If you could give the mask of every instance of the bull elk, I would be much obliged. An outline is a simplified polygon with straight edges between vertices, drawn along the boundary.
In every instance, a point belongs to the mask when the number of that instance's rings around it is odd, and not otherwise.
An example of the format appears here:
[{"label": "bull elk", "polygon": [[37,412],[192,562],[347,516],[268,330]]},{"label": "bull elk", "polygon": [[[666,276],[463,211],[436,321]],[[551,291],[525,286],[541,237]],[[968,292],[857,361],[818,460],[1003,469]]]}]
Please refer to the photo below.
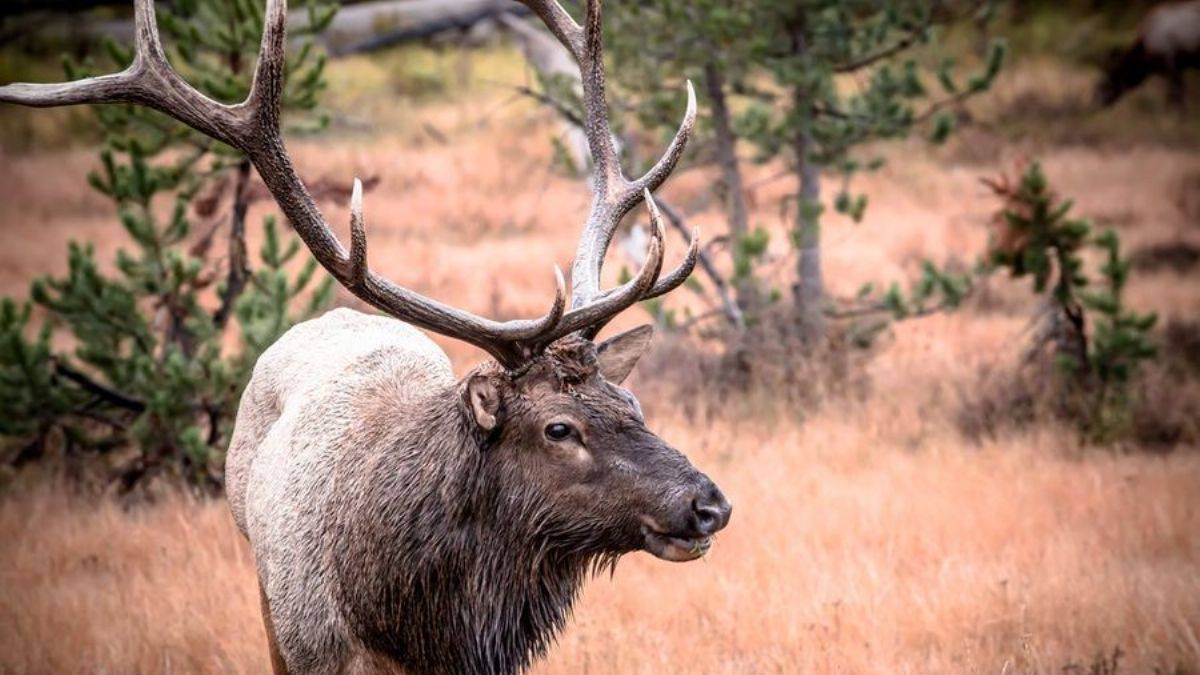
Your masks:
[{"label": "bull elk", "polygon": [[1200,0],[1186,0],[1181,2],[1159,4],[1152,8],[1140,24],[1136,41],[1127,48],[1115,51],[1111,54],[1105,67],[1105,76],[1097,88],[1097,98],[1102,105],[1107,106],[1114,103],[1127,92],[1138,86],[1152,75],[1158,74],[1168,78],[1171,99],[1180,106],[1185,102],[1185,71],[1190,68],[1200,68]]},{"label": "bull elk", "polygon": [[[541,318],[496,322],[440,303],[382,278],[369,268],[360,184],[352,191],[349,251],[341,245],[298,176],[284,146],[279,120],[284,65],[286,1],[268,0],[254,81],[246,101],[230,105],[211,100],[185,82],[168,64],[157,31],[153,0],[136,0],[134,62],[118,73],[61,84],[12,84],[0,88],[0,100],[33,106],[122,103],[146,105],[245,153],[311,253],[347,290],[394,319],[340,309],[291,329],[260,358],[240,405],[226,467],[228,503],[254,554],[273,667],[277,673],[394,672],[433,673],[508,673],[522,670],[547,650],[587,576],[637,549],[674,562],[700,558],[730,518],[731,505],[709,478],[646,427],[636,398],[620,385],[651,340],[647,325],[596,343],[596,334],[614,315],[641,300],[665,294],[686,280],[697,260],[698,232],[680,266],[663,275],[663,227],[651,193],[673,170],[694,125],[695,103],[690,83],[685,118],[661,159],[644,175],[630,180],[621,171],[605,104],[600,0],[588,1],[582,27],[554,0],[522,0],[568,50],[581,70],[588,145],[594,159],[593,200],[573,261],[570,309],[562,274],[555,266],[556,296]],[[604,291],[599,281],[604,254],[621,219],[644,200],[653,226],[644,265],[626,284]],[[456,381],[445,354],[415,326],[485,349],[492,358]]]}]

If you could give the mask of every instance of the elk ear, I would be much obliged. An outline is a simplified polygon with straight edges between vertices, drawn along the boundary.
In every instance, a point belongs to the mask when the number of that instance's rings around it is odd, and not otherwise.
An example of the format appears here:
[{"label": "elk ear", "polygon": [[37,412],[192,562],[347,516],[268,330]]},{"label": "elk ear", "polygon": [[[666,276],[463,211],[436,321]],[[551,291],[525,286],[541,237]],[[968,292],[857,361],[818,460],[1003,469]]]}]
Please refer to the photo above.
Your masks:
[{"label": "elk ear", "polygon": [[654,332],[652,325],[646,324],[612,337],[600,344],[597,350],[598,367],[601,375],[611,383],[620,384],[629,374],[648,347]]},{"label": "elk ear", "polygon": [[502,402],[499,387],[493,378],[480,374],[476,374],[471,376],[466,385],[466,399],[476,423],[484,430],[490,431],[496,428],[499,424],[502,411]]}]

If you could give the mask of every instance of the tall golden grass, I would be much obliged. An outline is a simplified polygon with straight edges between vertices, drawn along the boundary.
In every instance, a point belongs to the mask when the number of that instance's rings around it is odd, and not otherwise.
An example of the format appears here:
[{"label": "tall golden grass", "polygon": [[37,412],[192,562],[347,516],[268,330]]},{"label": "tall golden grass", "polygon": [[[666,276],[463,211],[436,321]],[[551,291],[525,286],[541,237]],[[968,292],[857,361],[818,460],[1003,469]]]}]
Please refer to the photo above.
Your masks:
[{"label": "tall golden grass", "polygon": [[[1200,512],[1196,502],[1200,457],[1192,452],[1160,457],[1093,452],[1065,454],[1066,434],[1043,428],[971,448],[913,415],[897,418],[870,405],[830,408],[801,427],[724,423],[700,430],[679,419],[653,419],[653,426],[690,453],[733,498],[736,516],[704,561],[674,566],[637,553],[624,559],[613,576],[592,580],[560,644],[536,673],[778,672],[847,673],[949,673],[1056,672],[1120,648],[1129,673],[1200,665]],[[267,664],[251,557],[221,501],[197,502],[178,495],[135,510],[71,498],[64,489],[41,487],[7,497],[0,519],[0,671],[17,673],[134,672],[264,672]]]},{"label": "tall golden grass", "polygon": [[[862,367],[864,387],[850,396],[824,395],[821,407],[796,410],[756,401],[758,416],[733,403],[712,417],[687,416],[683,400],[648,400],[651,425],[709,472],[736,504],[732,523],[703,562],[673,566],[636,553],[623,560],[613,577],[593,580],[541,673],[1045,673],[1088,668],[1119,650],[1122,672],[1199,672],[1200,655],[1200,453],[1189,447],[1164,455],[1080,446],[1073,430],[1044,423],[973,444],[956,431],[954,416],[963,393],[977,387],[980,367],[1009,368],[1019,356],[1032,302],[1021,284],[993,278],[986,301],[952,314],[900,324]],[[268,669],[252,561],[223,504],[171,494],[136,508],[78,497],[58,483],[16,481],[0,503],[0,673],[259,673]],[[475,311],[509,316],[541,312],[550,294],[550,263],[568,261],[587,196],[580,181],[548,171],[550,126],[523,106],[503,105],[506,91],[427,106],[420,119],[439,133],[422,135],[418,127],[293,144],[306,177],[380,174],[384,182],[365,200],[374,267],[398,282]],[[930,155],[906,144],[890,148],[891,165],[857,184],[873,199],[865,222],[855,226],[830,214],[825,238],[828,279],[834,295],[850,295],[864,282],[884,283],[913,273],[922,257],[969,262],[982,250],[993,201],[976,180],[1035,147],[1016,141],[983,158],[962,145]],[[1103,145],[1039,149],[1048,173],[1061,193],[1078,197],[1078,211],[1120,229],[1128,248],[1200,239],[1190,191],[1200,184],[1200,156],[1193,149],[1142,144],[1117,150]],[[19,296],[35,274],[63,271],[68,238],[93,241],[105,261],[122,242],[109,205],[83,186],[93,153],[74,150],[0,160],[0,226],[9,245],[0,248],[0,293]],[[1195,272],[1164,271],[1134,277],[1129,300],[1172,317],[1195,317],[1200,309]],[[767,265],[782,281],[790,262],[778,200],[793,188],[767,167],[752,170],[754,220],[773,232]],[[665,194],[688,208],[705,203],[712,176],[692,170],[676,177]],[[672,377],[669,359],[639,372],[633,388],[656,393],[655,381]],[[480,356],[468,347],[441,339],[461,372]],[[710,235],[720,231],[721,213],[711,204],[693,217]],[[345,235],[346,208],[331,204],[326,213]],[[701,308],[702,301],[680,290],[670,302]],[[624,328],[646,319],[632,309],[617,323]]]}]

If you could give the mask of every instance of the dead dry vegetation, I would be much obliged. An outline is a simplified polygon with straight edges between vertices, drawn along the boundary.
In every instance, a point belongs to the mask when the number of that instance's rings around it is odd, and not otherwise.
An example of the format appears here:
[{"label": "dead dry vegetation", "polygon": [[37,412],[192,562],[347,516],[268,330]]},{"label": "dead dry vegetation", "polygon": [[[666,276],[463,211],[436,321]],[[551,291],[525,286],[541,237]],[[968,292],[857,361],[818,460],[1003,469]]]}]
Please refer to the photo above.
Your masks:
[{"label": "dead dry vegetation", "polygon": [[[712,344],[671,338],[642,365],[634,383],[654,427],[707,470],[736,504],[733,521],[704,562],[673,566],[637,553],[588,586],[575,618],[538,673],[943,673],[1088,672],[1118,657],[1120,672],[1200,672],[1200,458],[1193,434],[1155,447],[1082,448],[1070,427],[993,406],[985,414],[1011,422],[965,434],[962,416],[992,373],[1009,372],[1020,358],[1033,304],[1025,287],[995,277],[961,311],[898,324],[869,354],[836,353],[789,364],[787,348],[763,344],[756,366],[773,384],[748,390],[716,385],[723,360]],[[0,673],[264,672],[268,666],[251,558],[222,501],[198,501],[173,492],[136,507],[78,497],[60,483],[24,474],[10,479],[0,512]],[[330,139],[294,142],[296,160],[309,178],[379,175],[383,181],[366,199],[374,266],[397,282],[456,305],[499,316],[537,313],[550,295],[550,263],[569,261],[587,197],[582,183],[549,170],[551,124],[504,90],[483,90],[462,101],[435,102],[370,134],[342,131]],[[873,201],[861,225],[830,216],[825,251],[831,292],[850,297],[864,282],[884,283],[914,275],[921,259],[972,261],[983,251],[994,200],[978,181],[1029,149],[1019,144],[981,159],[969,134],[933,154],[915,144],[889,148],[892,163],[860,184]],[[1079,145],[1040,149],[1047,173],[1061,193],[1076,196],[1079,213],[1119,228],[1128,251],[1200,243],[1196,206],[1200,156],[1192,146],[1148,143],[1119,148]],[[107,203],[83,186],[94,152],[82,149],[0,159],[0,294],[23,295],[35,274],[63,271],[68,239],[92,241],[106,260],[121,243]],[[1161,312],[1178,365],[1196,362],[1197,270],[1162,264],[1139,269],[1129,287],[1129,303]],[[755,221],[772,231],[768,267],[783,272],[789,266],[779,201],[792,187],[772,178],[778,167],[753,169]],[[1154,410],[1196,389],[1197,376],[1172,367],[1147,380]],[[689,207],[706,202],[710,175],[684,171],[667,186],[673,201]],[[468,347],[438,338],[462,373],[480,357]],[[720,232],[721,213],[711,206],[693,217],[709,235]],[[344,205],[329,205],[326,212],[346,237]],[[704,310],[703,300],[682,290],[671,302]],[[647,320],[631,309],[613,331]]]}]

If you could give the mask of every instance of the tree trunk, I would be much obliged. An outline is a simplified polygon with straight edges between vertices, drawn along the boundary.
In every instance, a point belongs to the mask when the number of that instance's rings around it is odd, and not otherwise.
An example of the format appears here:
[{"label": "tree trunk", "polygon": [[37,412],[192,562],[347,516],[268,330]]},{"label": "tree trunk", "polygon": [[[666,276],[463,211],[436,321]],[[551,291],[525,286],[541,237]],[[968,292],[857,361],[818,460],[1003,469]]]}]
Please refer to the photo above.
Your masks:
[{"label": "tree trunk", "polygon": [[[245,236],[245,223],[250,201],[251,162],[244,156],[237,165],[230,219],[230,227],[227,257],[228,271],[225,286],[221,294],[221,302],[213,317],[213,321],[218,330],[224,329],[233,313],[237,299],[242,293],[251,274],[249,266]],[[242,70],[241,53],[235,50],[228,54],[230,72],[237,74]]]},{"label": "tree trunk", "polygon": [[[736,150],[736,139],[732,129],[731,117],[726,98],[724,75],[712,61],[705,64],[704,73],[705,86],[711,102],[717,159],[721,172],[731,245],[730,250],[736,261],[741,245],[749,230],[747,209],[743,182]],[[753,315],[760,305],[758,287],[752,274],[739,275],[735,274],[733,282],[738,306],[742,312]]]},{"label": "tree trunk", "polygon": [[[811,93],[798,85],[792,90],[793,121],[795,132],[793,143],[795,170],[798,180],[796,224],[793,233],[793,243],[799,250],[796,281],[793,289],[795,322],[800,338],[806,343],[816,343],[825,337],[824,300],[825,296],[820,245],[820,169],[810,159],[814,143],[810,125],[814,115]],[[803,9],[789,26],[792,39],[792,53],[799,58],[807,51],[806,23]]]},{"label": "tree trunk", "polygon": [[796,284],[794,288],[795,315],[800,336],[805,342],[816,342],[825,336],[824,300],[825,296],[820,245],[820,169],[808,159],[812,141],[810,132],[800,131],[796,136],[794,148],[798,183],[796,226],[794,232],[794,241],[799,250]]},{"label": "tree trunk", "polygon": [[251,275],[245,238],[245,222],[249,204],[250,162],[244,158],[238,165],[235,183],[227,254],[228,274],[221,298],[221,302],[213,317],[214,323],[218,329],[223,329],[233,313],[237,299],[242,293]]}]

